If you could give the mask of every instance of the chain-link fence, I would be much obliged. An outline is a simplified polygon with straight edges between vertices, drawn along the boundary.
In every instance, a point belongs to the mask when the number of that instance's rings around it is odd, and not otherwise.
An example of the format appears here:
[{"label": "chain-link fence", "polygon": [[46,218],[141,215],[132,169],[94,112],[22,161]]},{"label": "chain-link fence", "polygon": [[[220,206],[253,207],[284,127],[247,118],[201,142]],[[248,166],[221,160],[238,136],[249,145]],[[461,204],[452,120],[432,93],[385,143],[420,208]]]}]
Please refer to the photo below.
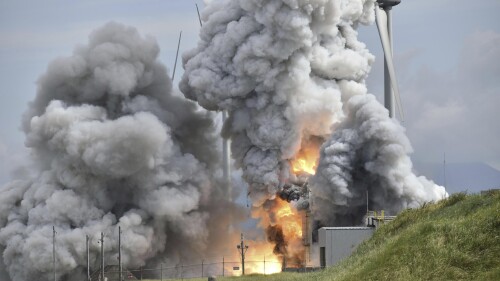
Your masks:
[{"label": "chain-link fence", "polygon": [[[183,263],[172,265],[162,264],[154,268],[148,267],[133,269],[122,269],[122,280],[135,280],[156,279],[160,280],[179,279],[185,279],[200,278],[212,276],[238,276],[243,274],[243,265],[245,274],[250,274],[254,273],[267,274],[281,272],[283,268],[283,261],[277,261],[276,258],[268,259],[264,256],[246,256],[244,266],[240,257],[221,257],[217,259],[204,259],[197,263]],[[119,268],[116,266],[107,266],[104,275],[107,281],[120,281],[119,274]],[[286,267],[295,268],[299,268],[301,265],[287,264]],[[92,281],[99,281],[100,274],[94,274],[97,278],[92,278]],[[301,267],[301,271],[306,271],[309,269]]]}]

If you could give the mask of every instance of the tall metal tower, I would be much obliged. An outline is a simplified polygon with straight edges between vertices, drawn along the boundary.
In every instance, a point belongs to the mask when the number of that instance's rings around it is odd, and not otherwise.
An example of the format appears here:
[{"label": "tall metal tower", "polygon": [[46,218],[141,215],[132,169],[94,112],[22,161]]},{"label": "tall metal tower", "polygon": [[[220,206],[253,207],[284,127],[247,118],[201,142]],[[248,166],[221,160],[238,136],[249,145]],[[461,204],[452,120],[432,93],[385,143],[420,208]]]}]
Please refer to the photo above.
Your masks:
[{"label": "tall metal tower", "polygon": [[[222,146],[223,176],[224,184],[226,185],[227,195],[228,200],[232,202],[232,191],[231,174],[231,170],[230,159],[231,155],[230,140],[222,137]],[[226,110],[222,110],[222,123],[224,126],[229,114]],[[199,21],[200,27],[204,26],[203,25],[200,14],[198,5],[195,4]]]}]

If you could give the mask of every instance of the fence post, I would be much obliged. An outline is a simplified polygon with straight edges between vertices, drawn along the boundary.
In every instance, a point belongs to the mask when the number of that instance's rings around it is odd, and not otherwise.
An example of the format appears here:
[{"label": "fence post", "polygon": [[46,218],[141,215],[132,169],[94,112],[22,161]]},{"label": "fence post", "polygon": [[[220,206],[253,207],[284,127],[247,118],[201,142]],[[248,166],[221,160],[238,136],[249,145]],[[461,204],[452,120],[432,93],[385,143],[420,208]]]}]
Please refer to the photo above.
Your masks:
[{"label": "fence post", "polygon": [[224,257],[223,255],[222,264],[222,275],[224,278],[225,262]]},{"label": "fence post", "polygon": [[266,273],[266,265],[265,254],[264,257],[264,276]]}]

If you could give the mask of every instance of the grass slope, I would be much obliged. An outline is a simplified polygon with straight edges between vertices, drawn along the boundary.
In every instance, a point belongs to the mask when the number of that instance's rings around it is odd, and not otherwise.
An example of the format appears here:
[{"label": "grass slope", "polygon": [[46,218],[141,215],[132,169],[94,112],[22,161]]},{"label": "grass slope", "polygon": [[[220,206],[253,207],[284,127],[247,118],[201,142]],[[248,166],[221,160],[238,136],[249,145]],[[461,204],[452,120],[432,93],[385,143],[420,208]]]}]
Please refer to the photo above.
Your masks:
[{"label": "grass slope", "polygon": [[418,209],[410,209],[402,212],[394,221],[379,228],[370,239],[361,244],[353,255],[336,266],[327,269],[321,272],[306,274],[283,273],[267,276],[257,275],[241,277],[216,278],[222,281],[272,281],[285,280],[304,281],[315,280],[319,281],[334,280],[342,281],[375,280],[500,280],[500,192],[492,192],[486,195],[466,195],[462,193],[456,194],[447,199],[434,204],[427,204]]}]

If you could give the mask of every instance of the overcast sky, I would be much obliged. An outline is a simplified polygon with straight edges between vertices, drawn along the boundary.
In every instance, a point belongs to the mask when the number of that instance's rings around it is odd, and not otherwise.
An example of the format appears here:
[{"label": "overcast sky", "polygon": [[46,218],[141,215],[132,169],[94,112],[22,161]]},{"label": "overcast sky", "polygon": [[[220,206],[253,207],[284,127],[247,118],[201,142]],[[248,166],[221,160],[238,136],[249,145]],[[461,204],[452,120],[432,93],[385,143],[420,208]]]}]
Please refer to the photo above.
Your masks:
[{"label": "overcast sky", "polygon": [[[500,16],[500,0],[483,0],[475,2],[460,0],[405,0],[393,10],[395,59],[403,105],[406,116],[405,126],[415,151],[413,159],[420,162],[442,162],[445,151],[448,162],[464,162],[485,163],[500,170]],[[9,174],[26,162],[27,152],[24,146],[24,136],[19,129],[21,117],[28,103],[36,95],[36,81],[51,60],[57,57],[70,55],[75,45],[85,43],[91,31],[109,21],[115,21],[134,26],[143,34],[149,34],[156,38],[161,48],[160,60],[171,69],[174,63],[178,32],[183,31],[181,52],[195,46],[199,28],[195,3],[202,9],[204,5],[202,0],[136,0],[46,1],[1,0],[0,8],[0,185],[9,180]],[[383,88],[383,58],[376,26],[360,27],[360,36],[377,58],[368,81],[369,90],[381,100]],[[176,84],[182,73],[182,68],[177,68]]]}]

